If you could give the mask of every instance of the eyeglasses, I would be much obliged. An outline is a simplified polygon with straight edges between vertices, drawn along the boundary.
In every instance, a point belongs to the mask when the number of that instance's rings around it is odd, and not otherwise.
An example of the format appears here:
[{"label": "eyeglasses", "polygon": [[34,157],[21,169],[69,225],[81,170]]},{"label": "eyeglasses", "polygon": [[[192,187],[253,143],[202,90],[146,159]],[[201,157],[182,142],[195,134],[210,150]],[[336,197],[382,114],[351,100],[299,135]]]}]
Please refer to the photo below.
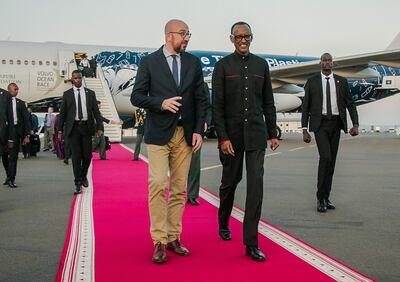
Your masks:
[{"label": "eyeglasses", "polygon": [[182,31],[178,32],[170,32],[168,33],[173,33],[178,34],[183,38],[187,37],[190,38],[191,38],[191,34],[192,35],[189,31],[185,32],[186,31]]},{"label": "eyeglasses", "polygon": [[245,40],[246,41],[251,41],[253,37],[253,35],[251,34],[248,34],[244,35],[231,35],[234,39],[237,42],[241,42],[244,38]]}]

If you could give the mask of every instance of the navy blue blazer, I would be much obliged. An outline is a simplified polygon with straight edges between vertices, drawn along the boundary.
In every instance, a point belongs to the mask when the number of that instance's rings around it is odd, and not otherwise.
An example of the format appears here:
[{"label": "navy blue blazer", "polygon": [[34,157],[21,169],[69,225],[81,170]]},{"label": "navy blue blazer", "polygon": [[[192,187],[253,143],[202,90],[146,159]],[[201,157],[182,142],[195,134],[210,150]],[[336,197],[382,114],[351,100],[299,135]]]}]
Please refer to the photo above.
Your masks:
[{"label": "navy blue blazer", "polygon": [[147,114],[145,126],[144,140],[146,144],[164,145],[168,143],[174,134],[178,120],[178,114],[161,110],[162,101],[177,96],[182,96],[180,111],[185,138],[190,147],[192,144],[192,137],[193,133],[203,134],[206,115],[206,109],[207,97],[203,90],[203,77],[201,64],[198,58],[191,54],[186,52],[181,54],[181,65],[180,86],[176,85],[167,61],[163,52],[163,47],[141,59],[134,86],[131,96],[131,101],[134,106],[147,109]]}]

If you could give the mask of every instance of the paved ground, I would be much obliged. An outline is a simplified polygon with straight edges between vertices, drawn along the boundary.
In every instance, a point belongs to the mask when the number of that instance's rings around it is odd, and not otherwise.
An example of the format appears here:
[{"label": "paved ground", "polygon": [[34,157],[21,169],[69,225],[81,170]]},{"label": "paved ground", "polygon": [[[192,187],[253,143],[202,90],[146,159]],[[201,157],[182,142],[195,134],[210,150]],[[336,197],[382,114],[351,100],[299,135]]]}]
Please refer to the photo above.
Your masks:
[{"label": "paved ground", "polygon": [[[400,281],[400,272],[397,268],[400,264],[400,211],[398,204],[400,197],[400,178],[399,174],[400,160],[400,138],[391,134],[365,135],[355,138],[343,137],[337,163],[332,198],[338,209],[322,215],[316,212],[315,189],[317,162],[318,157],[315,146],[302,143],[299,135],[285,135],[277,154],[267,156],[265,164],[265,193],[262,217],[272,224],[290,233],[342,262],[379,281]],[[42,152],[37,159],[19,160],[17,182],[19,188],[12,190],[0,186],[0,281],[53,281],[65,237],[72,197],[72,168],[55,159],[54,155]],[[221,167],[202,171],[201,185],[210,191],[217,194],[220,180]],[[219,164],[215,140],[206,140],[203,148],[202,161],[203,169]],[[245,196],[245,175],[237,190],[236,205],[243,208]],[[125,143],[133,148],[134,138],[126,138]],[[0,180],[5,176],[1,169]]]},{"label": "paved ground", "polygon": [[[16,181],[18,188],[10,189],[0,184],[0,281],[54,281],[57,270],[58,264],[65,238],[72,198],[73,185],[72,168],[57,160],[52,153],[39,153],[38,158],[19,159],[17,177]],[[0,176],[1,184],[5,177],[2,165]]]}]

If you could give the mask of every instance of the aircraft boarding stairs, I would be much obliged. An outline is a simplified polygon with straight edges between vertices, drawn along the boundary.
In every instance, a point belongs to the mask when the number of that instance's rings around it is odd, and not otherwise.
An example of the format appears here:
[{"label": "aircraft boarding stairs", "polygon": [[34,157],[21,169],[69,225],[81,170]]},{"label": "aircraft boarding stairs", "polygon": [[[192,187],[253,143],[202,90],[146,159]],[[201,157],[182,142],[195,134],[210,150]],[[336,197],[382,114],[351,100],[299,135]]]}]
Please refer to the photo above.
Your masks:
[{"label": "aircraft boarding stairs", "polygon": [[[101,102],[101,107],[100,111],[102,116],[110,120],[120,120],[116,107],[109,88],[107,82],[104,77],[102,70],[100,66],[98,66],[97,71],[97,78],[83,77],[84,85],[91,90],[95,91],[97,100]],[[108,124],[104,123],[104,134],[109,137],[110,142],[121,142],[122,138],[122,131],[121,126],[117,125]]]}]

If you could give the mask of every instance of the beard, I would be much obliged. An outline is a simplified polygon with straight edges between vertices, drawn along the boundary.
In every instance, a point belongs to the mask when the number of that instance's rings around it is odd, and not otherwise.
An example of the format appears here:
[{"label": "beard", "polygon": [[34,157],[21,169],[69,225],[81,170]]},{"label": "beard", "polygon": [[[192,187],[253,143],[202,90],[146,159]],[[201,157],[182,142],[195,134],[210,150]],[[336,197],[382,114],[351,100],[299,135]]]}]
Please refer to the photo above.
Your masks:
[{"label": "beard", "polygon": [[174,49],[176,53],[181,53],[185,51],[187,46],[187,42],[186,41],[182,41],[180,44],[174,45]]}]

